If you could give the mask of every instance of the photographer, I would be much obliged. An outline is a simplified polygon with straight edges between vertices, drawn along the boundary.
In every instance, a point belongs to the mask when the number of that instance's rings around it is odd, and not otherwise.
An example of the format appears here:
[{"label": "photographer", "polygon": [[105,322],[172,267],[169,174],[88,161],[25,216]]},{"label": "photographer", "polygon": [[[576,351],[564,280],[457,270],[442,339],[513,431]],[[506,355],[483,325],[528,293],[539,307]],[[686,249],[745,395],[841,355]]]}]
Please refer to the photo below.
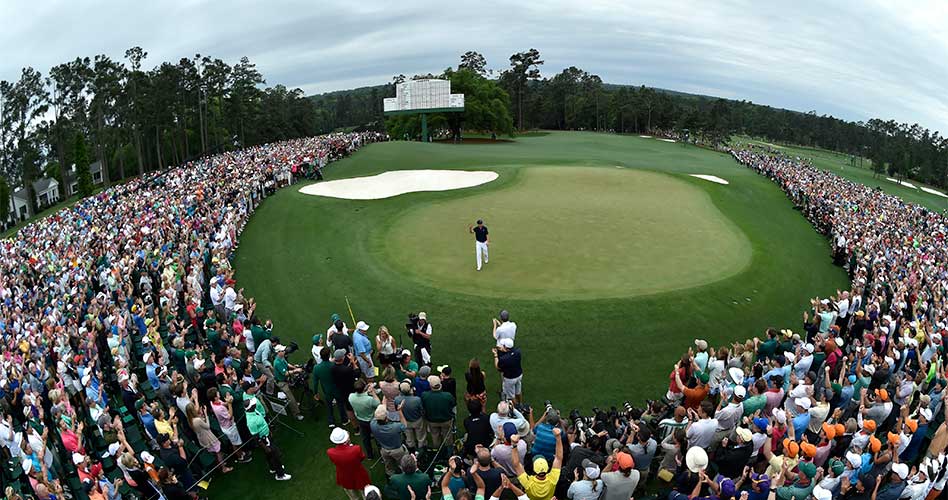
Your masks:
[{"label": "photographer", "polygon": [[278,343],[274,349],[276,353],[276,357],[273,363],[273,372],[277,389],[285,394],[287,406],[292,417],[298,420],[303,420],[303,416],[300,412],[299,407],[291,388],[287,378],[299,375],[303,370],[300,366],[289,364],[286,358],[286,346]]},{"label": "photographer", "polygon": [[415,349],[414,353],[415,359],[419,365],[431,365],[431,344],[430,340],[432,335],[432,326],[427,320],[427,316],[425,312],[420,312],[414,325],[411,331],[412,339]]}]

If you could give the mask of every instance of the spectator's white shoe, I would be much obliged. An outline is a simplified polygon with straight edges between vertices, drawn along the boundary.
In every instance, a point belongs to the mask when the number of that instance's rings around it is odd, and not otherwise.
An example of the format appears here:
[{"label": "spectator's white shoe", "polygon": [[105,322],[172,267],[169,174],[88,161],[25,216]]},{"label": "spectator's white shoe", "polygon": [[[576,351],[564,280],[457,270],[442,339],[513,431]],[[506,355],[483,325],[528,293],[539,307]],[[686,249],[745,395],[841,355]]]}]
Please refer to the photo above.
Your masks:
[{"label": "spectator's white shoe", "polygon": [[297,415],[296,418],[297,421],[301,421],[305,418],[304,417],[301,413],[300,415]]},{"label": "spectator's white shoe", "polygon": [[275,479],[279,481],[284,481],[289,480],[293,477],[289,474],[285,473],[283,475],[279,475],[275,476]]}]

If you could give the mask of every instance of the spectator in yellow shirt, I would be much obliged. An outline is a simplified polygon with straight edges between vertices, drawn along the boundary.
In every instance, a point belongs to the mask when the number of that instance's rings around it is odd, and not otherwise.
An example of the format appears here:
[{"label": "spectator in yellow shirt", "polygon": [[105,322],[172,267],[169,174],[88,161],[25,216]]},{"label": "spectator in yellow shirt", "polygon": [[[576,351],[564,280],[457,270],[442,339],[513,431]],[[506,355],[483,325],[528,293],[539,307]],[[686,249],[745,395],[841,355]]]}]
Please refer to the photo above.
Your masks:
[{"label": "spectator in yellow shirt", "polygon": [[[530,500],[550,500],[554,495],[556,486],[559,480],[563,454],[563,446],[560,437],[562,430],[557,427],[552,430],[556,440],[554,460],[551,468],[544,457],[540,456],[535,457],[533,464],[534,475],[528,475],[520,462],[519,453],[512,453],[511,458],[514,471],[523,488],[523,490]],[[520,437],[515,434],[511,438],[512,445],[516,447]]]}]

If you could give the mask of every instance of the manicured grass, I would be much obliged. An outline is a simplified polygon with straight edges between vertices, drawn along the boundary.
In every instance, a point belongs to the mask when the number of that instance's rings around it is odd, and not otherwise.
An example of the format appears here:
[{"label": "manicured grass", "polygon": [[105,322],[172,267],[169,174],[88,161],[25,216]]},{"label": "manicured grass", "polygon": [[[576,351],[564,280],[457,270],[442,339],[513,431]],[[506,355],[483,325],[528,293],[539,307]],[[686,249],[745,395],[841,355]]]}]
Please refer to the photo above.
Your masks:
[{"label": "manicured grass", "polygon": [[[617,405],[628,399],[637,404],[665,393],[670,367],[696,336],[708,339],[712,346],[759,335],[767,326],[801,328],[801,312],[812,295],[827,295],[847,284],[845,273],[831,264],[828,244],[794,209],[783,193],[769,181],[736,164],[729,156],[698,148],[635,137],[590,133],[552,133],[543,136],[518,138],[515,142],[485,145],[450,145],[398,142],[372,145],[327,169],[328,179],[367,175],[389,170],[429,168],[497,169],[503,173],[499,183],[456,192],[414,193],[383,201],[349,201],[303,195],[290,187],[263,202],[244,233],[235,260],[239,285],[259,301],[258,314],[273,319],[277,336],[298,341],[304,349],[291,360],[304,363],[311,335],[325,331],[332,311],[347,316],[345,296],[349,297],[356,316],[372,325],[372,334],[383,323],[396,333],[410,311],[426,310],[434,328],[433,353],[437,363],[451,363],[463,386],[463,369],[474,356],[486,366],[491,358],[490,319],[506,307],[519,326],[517,340],[524,353],[524,395],[535,408],[546,398],[562,409]],[[387,257],[379,256],[381,238],[388,238],[406,211],[499,190],[517,167],[622,167],[666,173],[705,192],[716,209],[747,238],[751,252],[750,265],[730,277],[696,287],[636,297],[577,300],[556,297],[514,298],[501,291],[492,296],[460,293],[419,276],[409,268],[394,269]],[[268,475],[262,454],[230,476],[216,479],[209,493],[214,498],[343,498],[333,483],[333,470],[325,456],[329,436],[324,413],[290,425],[305,432],[303,439],[277,428],[276,435],[293,481],[277,483]],[[713,174],[731,181],[727,187],[688,177],[692,173]],[[498,376],[489,368],[489,406],[497,403]],[[497,262],[521,258],[498,248]],[[492,219],[492,230],[504,235],[504,221]],[[470,242],[460,258],[474,265]],[[417,251],[423,253],[425,234],[418,232]],[[379,466],[372,471],[379,485],[385,482]],[[582,267],[582,261],[563,261],[557,265]],[[618,259],[616,269],[630,264]],[[659,267],[668,263],[658,261],[647,264]],[[705,253],[720,251],[709,245]]]},{"label": "manicured grass", "polygon": [[[387,236],[377,239],[384,251],[379,253],[404,275],[436,288],[477,295],[551,299],[617,297],[694,287],[735,274],[751,261],[751,246],[742,233],[721,214],[701,188],[665,174],[643,170],[585,167],[496,168],[505,177],[515,177],[500,185],[497,181],[449,200],[416,206],[390,224]],[[482,217],[490,230],[492,259],[480,272],[476,271],[473,238],[467,226]]]}]

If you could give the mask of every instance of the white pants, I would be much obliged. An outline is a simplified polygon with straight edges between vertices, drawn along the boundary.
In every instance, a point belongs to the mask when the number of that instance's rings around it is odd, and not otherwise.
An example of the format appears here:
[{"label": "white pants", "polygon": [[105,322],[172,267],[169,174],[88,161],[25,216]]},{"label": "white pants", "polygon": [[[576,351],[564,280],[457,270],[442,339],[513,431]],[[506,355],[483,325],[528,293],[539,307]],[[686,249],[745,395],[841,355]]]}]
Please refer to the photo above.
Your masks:
[{"label": "white pants", "polygon": [[488,244],[485,242],[480,242],[476,241],[476,257],[477,269],[480,270],[482,266],[482,258],[484,263],[488,263]]}]

